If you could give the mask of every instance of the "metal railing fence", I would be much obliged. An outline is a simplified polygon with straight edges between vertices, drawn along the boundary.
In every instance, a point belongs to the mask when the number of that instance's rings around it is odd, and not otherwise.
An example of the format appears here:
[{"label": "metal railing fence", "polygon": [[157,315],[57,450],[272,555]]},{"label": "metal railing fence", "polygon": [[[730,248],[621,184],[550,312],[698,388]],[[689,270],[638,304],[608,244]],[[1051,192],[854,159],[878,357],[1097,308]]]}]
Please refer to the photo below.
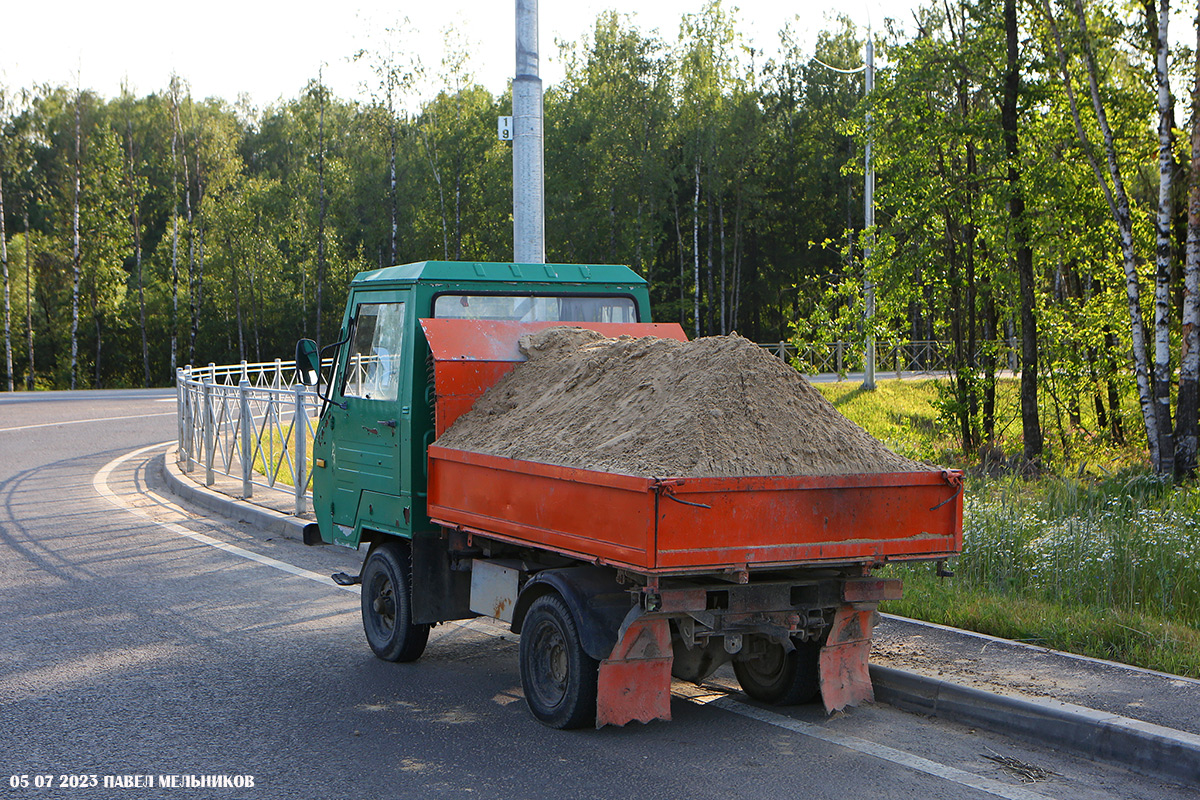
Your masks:
[{"label": "metal railing fence", "polygon": [[[839,374],[863,371],[865,366],[864,348],[860,344],[841,341],[798,346],[788,340],[775,343],[759,343],[760,347],[790,364],[796,362],[804,375]],[[909,341],[876,343],[876,371],[880,373],[895,373],[897,378],[906,373],[944,373],[950,370],[953,342],[938,340]],[[1008,343],[995,343],[1000,346],[996,361],[1012,370],[1017,369],[1016,352]],[[983,348],[979,347],[975,354],[975,363],[982,363]]]},{"label": "metal railing fence", "polygon": [[306,513],[311,482],[310,453],[321,400],[314,388],[298,383],[294,362],[277,359],[272,362],[200,367],[186,366],[177,370],[178,447],[177,460],[184,473],[203,467],[205,486],[212,486],[218,474],[241,480],[243,497],[252,498],[255,486],[273,489],[285,484],[294,495],[294,514]]}]

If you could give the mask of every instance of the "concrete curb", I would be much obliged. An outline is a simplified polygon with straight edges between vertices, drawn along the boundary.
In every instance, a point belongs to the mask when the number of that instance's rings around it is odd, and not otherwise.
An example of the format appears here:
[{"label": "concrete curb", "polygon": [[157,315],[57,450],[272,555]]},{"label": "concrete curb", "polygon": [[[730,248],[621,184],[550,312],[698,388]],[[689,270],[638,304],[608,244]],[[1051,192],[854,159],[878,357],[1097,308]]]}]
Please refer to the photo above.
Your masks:
[{"label": "concrete curb", "polygon": [[[877,700],[907,711],[934,716],[1008,735],[1014,735],[1081,755],[1095,761],[1116,764],[1147,775],[1177,781],[1187,785],[1200,785],[1200,736],[1051,699],[1033,699],[996,694],[879,665],[869,667]],[[173,447],[164,455],[163,476],[174,494],[202,508],[270,534],[303,542],[304,520],[204,487],[183,473],[175,461]]]},{"label": "concrete curb", "polygon": [[163,476],[173,493],[193,504],[240,523],[247,524],[261,531],[297,541],[303,542],[303,531],[306,521],[247,501],[235,498],[201,485],[185,475],[180,469],[174,457],[175,447],[168,449],[163,457]]},{"label": "concrete curb", "polygon": [[1200,785],[1200,736],[1051,699],[1033,699],[996,694],[878,665],[871,665],[870,670],[877,700],[905,710],[947,719],[1006,734],[1015,735],[1082,755],[1095,761],[1116,764],[1150,776],[1169,779],[1189,785]]}]

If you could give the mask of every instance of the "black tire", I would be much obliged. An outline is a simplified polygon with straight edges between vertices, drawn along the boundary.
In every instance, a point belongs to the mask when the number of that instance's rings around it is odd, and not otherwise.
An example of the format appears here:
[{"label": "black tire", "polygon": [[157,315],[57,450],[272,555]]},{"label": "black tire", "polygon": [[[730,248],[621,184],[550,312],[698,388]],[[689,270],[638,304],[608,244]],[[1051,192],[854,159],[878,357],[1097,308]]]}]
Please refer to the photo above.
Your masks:
[{"label": "black tire", "polygon": [[584,651],[573,616],[559,595],[549,594],[536,599],[531,606],[522,626],[520,640],[520,671],[527,705],[537,719],[552,728],[562,729],[578,728],[594,724],[597,699],[598,663]]},{"label": "black tire", "polygon": [[774,705],[794,705],[813,701],[819,695],[819,657],[821,643],[811,641],[803,642],[792,640],[795,648],[792,652],[785,652],[782,645],[772,640],[765,640],[765,652],[748,659],[735,659],[733,665],[735,673],[743,690],[754,699]]},{"label": "black tire", "polygon": [[411,608],[411,562],[407,544],[399,541],[388,541],[375,545],[368,554],[362,573],[361,610],[365,634],[372,651],[381,659],[396,662],[414,661],[421,656],[426,646],[430,628],[428,624],[413,624]]}]

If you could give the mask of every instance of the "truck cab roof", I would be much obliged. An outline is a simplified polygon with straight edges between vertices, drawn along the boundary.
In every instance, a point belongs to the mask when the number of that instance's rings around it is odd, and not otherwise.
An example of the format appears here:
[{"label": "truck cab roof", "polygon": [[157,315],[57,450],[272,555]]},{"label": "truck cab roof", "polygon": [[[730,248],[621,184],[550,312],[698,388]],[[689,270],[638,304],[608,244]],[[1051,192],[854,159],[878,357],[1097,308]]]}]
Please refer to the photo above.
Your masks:
[{"label": "truck cab roof", "polygon": [[358,273],[352,281],[352,287],[362,289],[378,287],[387,284],[504,282],[509,284],[528,282],[542,284],[595,284],[644,286],[647,282],[627,266],[606,264],[587,265],[579,264],[531,264],[504,262],[476,262],[424,261],[387,267]]}]

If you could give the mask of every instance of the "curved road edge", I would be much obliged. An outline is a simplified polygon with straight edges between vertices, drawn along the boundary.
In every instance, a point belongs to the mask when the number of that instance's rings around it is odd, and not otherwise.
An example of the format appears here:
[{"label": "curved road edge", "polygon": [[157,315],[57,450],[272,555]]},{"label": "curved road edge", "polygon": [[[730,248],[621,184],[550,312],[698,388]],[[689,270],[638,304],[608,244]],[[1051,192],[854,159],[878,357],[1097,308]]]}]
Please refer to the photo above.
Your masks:
[{"label": "curved road edge", "polygon": [[[869,667],[877,700],[907,711],[937,717],[1050,745],[1100,762],[1118,765],[1140,773],[1191,785],[1200,785],[1200,736],[1056,700],[1025,698],[996,694],[934,678],[879,665]],[[163,475],[172,492],[184,500],[226,518],[251,525],[256,529],[301,542],[305,520],[203,487],[183,473],[173,459],[174,447],[167,450],[163,462]]]},{"label": "curved road edge", "polygon": [[1101,762],[1120,765],[1143,774],[1191,785],[1200,785],[1200,736],[1153,724],[1052,699],[1035,699],[996,694],[934,678],[873,664],[870,671],[877,699],[904,710],[937,717],[1050,745]]}]

